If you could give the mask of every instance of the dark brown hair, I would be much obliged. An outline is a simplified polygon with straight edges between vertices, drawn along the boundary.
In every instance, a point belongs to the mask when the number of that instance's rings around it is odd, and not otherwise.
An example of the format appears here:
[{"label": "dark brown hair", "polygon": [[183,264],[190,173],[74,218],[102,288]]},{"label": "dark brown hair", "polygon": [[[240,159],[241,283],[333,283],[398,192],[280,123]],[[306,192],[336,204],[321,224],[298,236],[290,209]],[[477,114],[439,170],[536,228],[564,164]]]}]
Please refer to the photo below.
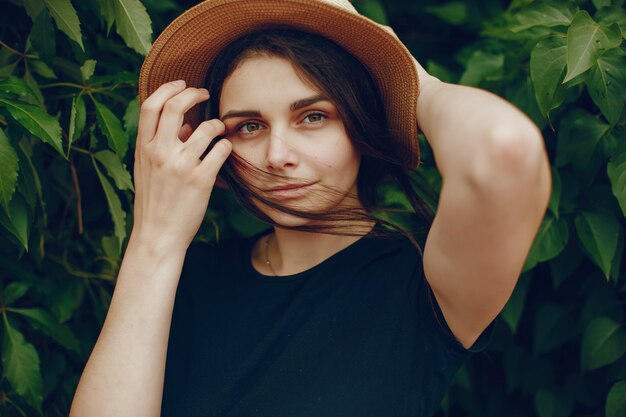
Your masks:
[{"label": "dark brown hair", "polygon": [[[221,170],[220,175],[244,207],[263,222],[277,224],[253,203],[252,198],[268,206],[289,214],[313,220],[312,224],[301,226],[280,226],[286,228],[306,231],[348,235],[362,235],[366,233],[365,227],[373,221],[400,232],[409,238],[422,255],[421,247],[407,230],[391,221],[377,217],[374,213],[408,212],[406,209],[382,207],[378,192],[382,183],[397,187],[411,205],[417,229],[427,230],[432,222],[434,212],[417,196],[416,187],[421,193],[428,194],[427,190],[411,177],[408,170],[401,164],[401,153],[409,151],[399,147],[393,137],[394,133],[388,127],[380,94],[368,71],[358,59],[333,42],[323,37],[295,29],[274,27],[264,29],[247,35],[229,44],[219,55],[207,75],[206,86],[210,93],[205,112],[206,119],[219,118],[219,102],[224,81],[246,58],[262,55],[284,58],[291,62],[303,81],[308,82],[331,100],[336,107],[343,122],[348,136],[361,156],[361,161],[357,181],[358,196],[346,196],[346,198],[358,198],[365,211],[344,208],[322,211],[301,211],[280,205],[246,180],[243,174],[265,176],[284,182],[290,178],[261,170],[233,152]],[[378,227],[372,234],[380,236],[393,235]],[[328,193],[340,193],[343,197],[346,192],[326,187]]]}]

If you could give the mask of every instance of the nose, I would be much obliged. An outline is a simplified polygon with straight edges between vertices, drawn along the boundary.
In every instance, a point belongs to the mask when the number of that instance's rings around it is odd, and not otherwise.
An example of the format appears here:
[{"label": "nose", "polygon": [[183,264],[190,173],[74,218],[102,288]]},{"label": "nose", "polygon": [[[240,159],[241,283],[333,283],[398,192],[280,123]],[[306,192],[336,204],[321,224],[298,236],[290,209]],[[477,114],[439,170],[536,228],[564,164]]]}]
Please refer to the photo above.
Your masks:
[{"label": "nose", "polygon": [[286,131],[280,132],[273,132],[270,134],[266,157],[267,169],[271,172],[281,171],[287,168],[295,167],[297,163],[297,154],[291,145]]}]

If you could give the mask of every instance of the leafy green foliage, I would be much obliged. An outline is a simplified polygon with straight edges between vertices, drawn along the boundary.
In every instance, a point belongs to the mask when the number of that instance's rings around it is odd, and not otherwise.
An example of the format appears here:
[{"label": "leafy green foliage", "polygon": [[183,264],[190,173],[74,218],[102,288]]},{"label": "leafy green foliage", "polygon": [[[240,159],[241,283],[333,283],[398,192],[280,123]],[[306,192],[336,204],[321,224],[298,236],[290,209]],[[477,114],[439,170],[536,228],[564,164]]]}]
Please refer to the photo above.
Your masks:
[{"label": "leafy green foliage", "polygon": [[[527,258],[518,284],[500,316],[505,325],[498,327],[488,354],[472,357],[459,372],[437,416],[624,416],[626,412],[626,284],[623,265],[626,206],[626,45],[626,13],[623,0],[516,0],[438,1],[365,0],[353,3],[360,11],[379,23],[388,23],[430,73],[444,80],[488,89],[514,103],[541,127],[552,166],[553,188],[549,208]],[[0,302],[2,357],[0,373],[0,416],[66,416],[81,372],[102,327],[133,220],[133,152],[139,114],[136,92],[138,71],[156,33],[193,2],[145,0],[11,0],[2,4],[0,43]],[[197,239],[211,242],[235,234],[249,236],[266,227],[241,209],[228,191],[216,189]],[[419,137],[424,166],[412,173],[425,203],[434,210],[441,182],[425,137]],[[391,208],[407,209],[408,203],[395,187],[383,187],[379,200]],[[389,218],[410,227],[410,217],[393,213]]]}]

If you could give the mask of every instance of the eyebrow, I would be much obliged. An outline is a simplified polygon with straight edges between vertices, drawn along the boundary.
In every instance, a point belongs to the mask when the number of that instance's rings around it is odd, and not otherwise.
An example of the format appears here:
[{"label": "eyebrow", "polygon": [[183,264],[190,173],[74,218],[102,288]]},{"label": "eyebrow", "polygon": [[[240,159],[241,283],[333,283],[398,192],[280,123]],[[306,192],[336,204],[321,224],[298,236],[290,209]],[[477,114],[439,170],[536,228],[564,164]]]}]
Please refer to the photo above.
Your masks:
[{"label": "eyebrow", "polygon": [[[290,111],[295,111],[321,101],[330,101],[328,97],[320,94],[312,97],[306,98],[293,102],[290,106]],[[240,117],[262,117],[261,112],[257,110],[250,110],[240,111],[234,110],[228,112],[220,118],[222,121],[229,118]]]}]

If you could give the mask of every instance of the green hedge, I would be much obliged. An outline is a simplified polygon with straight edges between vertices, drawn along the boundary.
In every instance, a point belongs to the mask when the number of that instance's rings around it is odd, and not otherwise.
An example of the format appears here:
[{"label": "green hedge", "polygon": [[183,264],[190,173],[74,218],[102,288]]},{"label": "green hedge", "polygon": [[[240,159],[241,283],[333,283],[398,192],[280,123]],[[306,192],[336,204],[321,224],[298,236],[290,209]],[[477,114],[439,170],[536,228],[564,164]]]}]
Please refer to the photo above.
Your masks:
[{"label": "green hedge", "polygon": [[[356,4],[361,11],[379,22],[389,23],[428,71],[443,80],[488,89],[518,105],[542,128],[552,165],[553,193],[548,210],[512,298],[504,310],[490,349],[471,358],[460,370],[442,404],[439,415],[568,417],[573,416],[626,416],[626,331],[625,327],[626,281],[622,264],[626,207],[626,142],[624,101],[626,97],[626,15],[622,0],[564,1],[500,0],[453,1],[417,0],[364,1]],[[131,177],[138,112],[136,93],[138,70],[155,34],[191,3],[156,0],[14,0],[3,2],[0,23],[0,296],[2,356],[0,387],[0,416],[66,416],[81,372],[102,326],[132,222],[133,185]],[[216,190],[197,239],[211,241],[231,235],[251,235],[264,226],[241,211],[229,193]],[[426,141],[421,137],[425,167],[415,173],[436,195],[441,184]],[[391,188],[382,191],[389,206],[406,207],[406,202]]]}]

